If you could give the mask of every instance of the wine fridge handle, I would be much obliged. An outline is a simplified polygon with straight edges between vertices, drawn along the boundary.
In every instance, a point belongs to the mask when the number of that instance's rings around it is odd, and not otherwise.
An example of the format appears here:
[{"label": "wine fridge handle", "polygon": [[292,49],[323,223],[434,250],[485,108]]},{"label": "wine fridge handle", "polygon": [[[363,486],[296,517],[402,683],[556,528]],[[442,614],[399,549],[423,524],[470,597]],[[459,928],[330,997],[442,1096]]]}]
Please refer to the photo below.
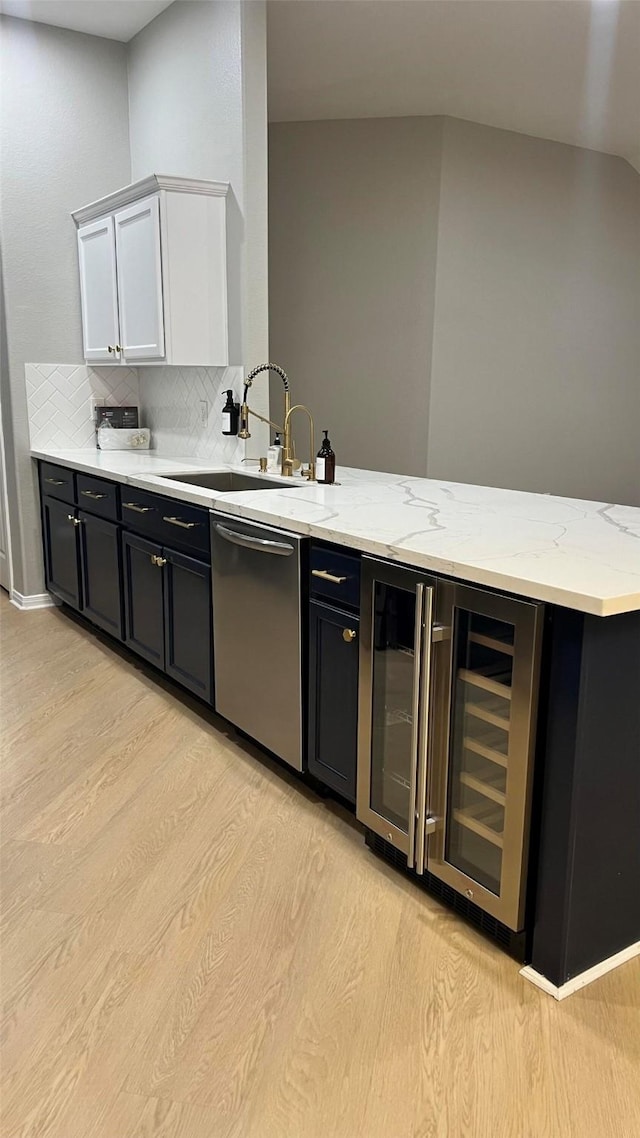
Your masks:
[{"label": "wine fridge handle", "polygon": [[416,873],[422,875],[425,869],[426,845],[426,835],[435,829],[435,821],[426,815],[429,754],[432,648],[433,638],[432,622],[433,614],[433,588],[428,588],[426,597],[423,616],[425,629],[422,641],[420,676],[420,704],[418,742],[417,783],[416,808],[415,806],[417,835],[415,865]]},{"label": "wine fridge handle", "polygon": [[408,820],[408,853],[407,862],[408,868],[413,868],[415,859],[416,819],[416,803],[419,741],[420,695],[421,684],[420,680],[425,600],[425,586],[418,582],[416,589],[414,642],[414,652],[412,712],[411,763]]}]

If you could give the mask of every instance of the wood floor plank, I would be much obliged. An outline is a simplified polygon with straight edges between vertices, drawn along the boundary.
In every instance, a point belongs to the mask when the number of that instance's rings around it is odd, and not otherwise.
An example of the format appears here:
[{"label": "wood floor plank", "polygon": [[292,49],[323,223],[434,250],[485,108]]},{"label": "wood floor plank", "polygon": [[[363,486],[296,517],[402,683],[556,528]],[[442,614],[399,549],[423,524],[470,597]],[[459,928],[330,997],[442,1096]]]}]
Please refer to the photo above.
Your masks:
[{"label": "wood floor plank", "polygon": [[634,1138],[640,1131],[640,960],[633,961],[559,1004],[519,978],[517,965],[474,930],[366,851],[357,825],[342,808],[320,800],[214,718],[197,712],[59,612],[20,613],[0,597],[0,709],[2,713],[4,826],[0,840],[2,1028],[2,1138]]}]

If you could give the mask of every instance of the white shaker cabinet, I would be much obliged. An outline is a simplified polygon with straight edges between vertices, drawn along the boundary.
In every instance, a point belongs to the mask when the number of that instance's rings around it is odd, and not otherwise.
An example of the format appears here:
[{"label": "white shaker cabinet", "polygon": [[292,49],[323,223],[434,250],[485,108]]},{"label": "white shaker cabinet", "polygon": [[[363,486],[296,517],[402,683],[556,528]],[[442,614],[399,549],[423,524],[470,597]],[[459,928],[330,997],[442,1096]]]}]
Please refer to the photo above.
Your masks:
[{"label": "white shaker cabinet", "polygon": [[129,365],[226,366],[229,362],[227,294],[226,209],[227,183],[153,175],[72,213],[77,226],[84,349],[86,359]]},{"label": "white shaker cabinet", "polygon": [[82,226],[78,230],[78,247],[84,354],[86,361],[113,361],[119,340],[119,330],[114,223],[112,215]]}]

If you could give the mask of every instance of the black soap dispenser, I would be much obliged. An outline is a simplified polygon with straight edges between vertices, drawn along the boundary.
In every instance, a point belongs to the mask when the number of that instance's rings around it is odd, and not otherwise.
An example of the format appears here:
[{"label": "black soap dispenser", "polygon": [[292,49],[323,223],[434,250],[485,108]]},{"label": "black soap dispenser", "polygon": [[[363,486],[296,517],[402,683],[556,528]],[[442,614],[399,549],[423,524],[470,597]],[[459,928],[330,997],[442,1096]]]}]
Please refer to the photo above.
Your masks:
[{"label": "black soap dispenser", "polygon": [[333,484],[335,481],[335,472],[336,458],[328,436],[328,430],[324,430],[324,438],[316,459],[316,482],[324,484]]},{"label": "black soap dispenser", "polygon": [[234,436],[238,434],[239,416],[240,404],[233,401],[233,391],[230,389],[225,393],[227,397],[222,413],[222,435]]}]

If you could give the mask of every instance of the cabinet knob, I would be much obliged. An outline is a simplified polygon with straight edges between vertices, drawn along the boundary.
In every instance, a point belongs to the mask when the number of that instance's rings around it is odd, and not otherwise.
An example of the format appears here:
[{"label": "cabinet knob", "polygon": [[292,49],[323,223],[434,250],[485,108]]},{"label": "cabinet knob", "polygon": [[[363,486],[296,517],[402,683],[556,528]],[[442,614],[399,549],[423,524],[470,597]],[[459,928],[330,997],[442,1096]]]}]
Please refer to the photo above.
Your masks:
[{"label": "cabinet knob", "polygon": [[110,354],[114,352],[115,350],[115,348],[113,346],[109,345],[107,347]]},{"label": "cabinet knob", "polygon": [[342,635],[343,639],[346,643],[350,643],[354,641],[357,636],[357,632],[352,629],[344,629]]},{"label": "cabinet knob", "polygon": [[120,353],[122,352],[122,348],[120,345],[116,345],[115,348],[115,352]]},{"label": "cabinet knob", "polygon": [[81,524],[81,520],[77,518],[72,514],[68,514],[68,520],[76,527],[80,526]]},{"label": "cabinet knob", "polygon": [[151,559],[152,563],[159,567],[163,567],[166,563],[167,559],[161,556],[157,555],[151,555]]}]

